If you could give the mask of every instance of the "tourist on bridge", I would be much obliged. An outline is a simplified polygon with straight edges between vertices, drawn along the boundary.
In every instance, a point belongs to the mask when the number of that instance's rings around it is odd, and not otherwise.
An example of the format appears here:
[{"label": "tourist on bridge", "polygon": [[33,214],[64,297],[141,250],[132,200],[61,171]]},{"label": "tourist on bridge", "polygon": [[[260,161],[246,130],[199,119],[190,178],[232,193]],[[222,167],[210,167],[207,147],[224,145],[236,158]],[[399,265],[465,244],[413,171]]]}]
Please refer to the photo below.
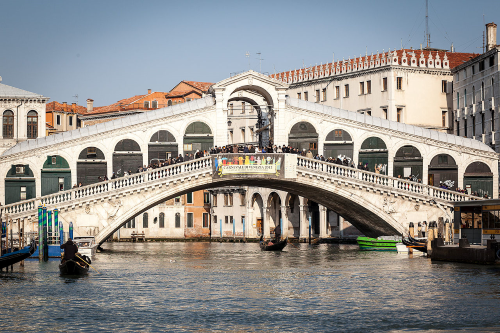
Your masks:
[{"label": "tourist on bridge", "polygon": [[67,242],[61,245],[60,248],[64,250],[64,259],[66,260],[75,259],[75,255],[78,251],[78,248],[76,244],[75,245],[71,238],[69,238]]},{"label": "tourist on bridge", "polygon": [[312,154],[311,150],[308,150],[307,154],[306,152],[306,157],[312,159],[313,158],[313,154]]}]

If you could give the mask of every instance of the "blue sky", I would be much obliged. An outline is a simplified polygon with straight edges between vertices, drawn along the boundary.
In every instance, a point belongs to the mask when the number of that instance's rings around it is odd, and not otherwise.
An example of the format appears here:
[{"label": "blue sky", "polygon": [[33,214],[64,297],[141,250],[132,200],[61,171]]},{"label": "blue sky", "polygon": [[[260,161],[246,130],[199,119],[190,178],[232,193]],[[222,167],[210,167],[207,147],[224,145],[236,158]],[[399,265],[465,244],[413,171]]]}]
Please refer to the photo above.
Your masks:
[{"label": "blue sky", "polygon": [[[95,106],[107,105],[124,98],[146,93],[149,88],[155,91],[168,91],[182,80],[217,82],[228,77],[232,73],[247,70],[249,58],[253,70],[259,71],[258,51],[262,53],[262,72],[272,73],[331,61],[334,52],[336,60],[384,50],[405,47],[419,48],[424,41],[425,25],[425,0],[399,1],[380,0],[376,1],[150,1],[107,0],[63,1],[0,0],[0,34],[2,43],[0,55],[0,73],[2,83],[44,95],[60,102],[76,102],[74,95],[78,94],[78,104],[85,105],[86,98],[93,98]],[[429,0],[429,28],[431,35],[432,47],[449,49],[452,41],[457,52],[481,52],[484,22],[500,22],[500,1]],[[247,51],[251,54],[250,58],[244,57]]]}]

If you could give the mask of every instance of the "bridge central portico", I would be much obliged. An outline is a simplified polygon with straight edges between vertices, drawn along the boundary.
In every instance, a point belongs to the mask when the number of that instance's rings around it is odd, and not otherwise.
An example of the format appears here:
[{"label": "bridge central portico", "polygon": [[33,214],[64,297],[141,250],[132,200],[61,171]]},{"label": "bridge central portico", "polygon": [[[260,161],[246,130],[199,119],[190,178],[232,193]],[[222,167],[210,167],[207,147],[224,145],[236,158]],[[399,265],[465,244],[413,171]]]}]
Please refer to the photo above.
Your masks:
[{"label": "bridge central portico", "polygon": [[[339,213],[366,235],[378,235],[404,232],[409,222],[424,214],[428,220],[448,216],[450,202],[478,198],[432,186],[442,179],[459,188],[471,183],[489,197],[498,197],[498,158],[491,148],[475,140],[467,139],[288,97],[286,84],[250,70],[212,85],[210,96],[197,100],[72,131],[23,142],[6,151],[0,158],[0,172],[5,178],[0,187],[0,192],[5,201],[3,212],[13,219],[35,218],[38,204],[60,208],[60,218],[66,225],[71,221],[76,225],[76,234],[95,235],[101,243],[127,221],[163,201],[196,190],[229,186],[247,186],[272,188],[303,196]],[[245,173],[240,170],[221,177],[219,172],[223,157],[211,156],[144,172],[97,183],[97,176],[103,176],[149,164],[161,149],[180,155],[209,147],[227,145],[237,128],[228,128],[229,102],[259,94],[265,102],[269,118],[269,133],[271,141],[278,146],[307,144],[307,148],[327,158],[342,155],[368,166],[372,172],[289,154],[274,154],[273,163],[280,163],[280,176]],[[239,154],[238,161],[226,162],[226,166],[255,165],[256,158],[265,159],[259,154]],[[257,231],[248,220],[245,236],[257,236]],[[82,187],[70,189],[71,184],[82,183]],[[301,221],[301,236],[305,231],[305,221]],[[408,175],[414,175],[417,181],[407,181]],[[212,236],[217,236],[220,230],[213,227]]]}]

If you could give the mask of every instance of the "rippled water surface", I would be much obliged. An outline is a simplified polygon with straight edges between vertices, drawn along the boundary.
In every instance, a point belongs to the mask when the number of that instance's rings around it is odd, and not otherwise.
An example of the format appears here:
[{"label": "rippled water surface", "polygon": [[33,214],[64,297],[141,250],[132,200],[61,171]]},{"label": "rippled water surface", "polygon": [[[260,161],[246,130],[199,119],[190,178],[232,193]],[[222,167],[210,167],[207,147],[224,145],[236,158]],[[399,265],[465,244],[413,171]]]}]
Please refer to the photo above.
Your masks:
[{"label": "rippled water surface", "polygon": [[92,264],[101,274],[91,271],[87,277],[69,278],[59,276],[58,261],[43,263],[27,260],[24,269],[16,265],[13,272],[0,273],[0,329],[4,331],[60,332],[75,331],[139,331],[143,332],[188,331],[206,332],[219,331],[311,332],[316,331],[370,332],[375,331],[500,331],[500,267],[444,263],[433,263],[422,256],[411,257],[391,252],[360,252],[355,245],[288,245],[283,253],[261,252],[257,243],[107,243]]}]

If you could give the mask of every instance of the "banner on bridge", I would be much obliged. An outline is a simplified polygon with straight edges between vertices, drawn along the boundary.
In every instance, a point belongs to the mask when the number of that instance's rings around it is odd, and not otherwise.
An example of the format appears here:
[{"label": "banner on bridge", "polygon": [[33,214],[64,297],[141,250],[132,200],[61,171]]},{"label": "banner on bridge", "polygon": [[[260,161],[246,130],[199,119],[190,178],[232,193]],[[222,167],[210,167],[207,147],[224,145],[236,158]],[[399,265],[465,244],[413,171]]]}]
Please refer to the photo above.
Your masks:
[{"label": "banner on bridge", "polygon": [[[296,156],[285,156],[285,154],[220,154],[214,156],[214,178],[239,178],[247,176],[251,177],[274,178],[295,178],[295,176]],[[289,166],[291,160],[293,167]]]}]

